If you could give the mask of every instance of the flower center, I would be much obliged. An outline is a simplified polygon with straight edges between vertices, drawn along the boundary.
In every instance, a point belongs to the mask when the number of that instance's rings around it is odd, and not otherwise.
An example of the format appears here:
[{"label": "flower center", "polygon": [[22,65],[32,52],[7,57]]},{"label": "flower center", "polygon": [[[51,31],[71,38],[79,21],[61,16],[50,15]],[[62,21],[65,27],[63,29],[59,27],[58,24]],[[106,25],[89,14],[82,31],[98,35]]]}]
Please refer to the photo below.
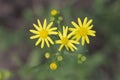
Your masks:
[{"label": "flower center", "polygon": [[67,37],[63,37],[62,40],[61,40],[63,45],[66,45],[68,42],[68,38]]},{"label": "flower center", "polygon": [[77,34],[80,36],[86,36],[88,32],[87,28],[86,28],[82,27],[84,28],[80,28],[76,31],[76,35]]},{"label": "flower center", "polygon": [[40,37],[45,39],[45,37],[46,39],[48,35],[48,31],[43,29],[43,30],[40,31]]}]

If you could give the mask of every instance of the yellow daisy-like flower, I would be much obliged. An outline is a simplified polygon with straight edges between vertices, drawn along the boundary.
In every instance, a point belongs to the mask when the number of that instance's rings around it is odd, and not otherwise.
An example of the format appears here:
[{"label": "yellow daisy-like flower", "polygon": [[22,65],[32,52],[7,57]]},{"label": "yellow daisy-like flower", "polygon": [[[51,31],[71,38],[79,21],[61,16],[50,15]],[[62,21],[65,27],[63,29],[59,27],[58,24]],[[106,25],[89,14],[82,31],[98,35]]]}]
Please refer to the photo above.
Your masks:
[{"label": "yellow daisy-like flower", "polygon": [[45,44],[46,43],[49,48],[50,46],[50,44],[48,43],[54,44],[53,40],[50,38],[50,35],[56,35],[57,33],[58,32],[54,31],[58,29],[56,27],[52,28],[51,28],[53,24],[53,22],[50,22],[47,26],[47,22],[45,18],[44,22],[42,27],[42,25],[39,19],[37,20],[38,24],[39,25],[33,24],[33,25],[36,30],[30,29],[30,32],[36,35],[31,36],[30,39],[34,39],[38,38],[37,42],[35,44],[36,46],[41,43],[41,48],[43,48]]},{"label": "yellow daisy-like flower", "polygon": [[56,70],[58,66],[57,66],[56,62],[52,62],[50,65],[50,69],[52,70]]},{"label": "yellow daisy-like flower", "polygon": [[58,34],[60,38],[60,40],[56,40],[56,44],[61,44],[61,45],[58,50],[61,51],[61,49],[65,46],[67,50],[71,49],[69,50],[74,51],[75,48],[77,51],[77,47],[73,44],[79,44],[79,42],[72,39],[70,39],[72,35],[70,34],[68,34],[68,27],[65,28],[63,25],[63,34],[60,32],[58,32]]},{"label": "yellow daisy-like flower", "polygon": [[68,30],[72,31],[72,35],[73,33],[74,35],[73,39],[76,39],[77,41],[81,40],[79,39],[82,38],[82,45],[86,44],[85,43],[85,40],[89,45],[90,42],[88,36],[88,35],[91,36],[95,36],[96,31],[90,29],[94,28],[93,27],[93,25],[91,25],[91,24],[93,20],[91,18],[88,22],[87,19],[87,17],[85,17],[84,22],[83,20],[83,24],[80,18],[78,18],[78,24],[77,24],[73,21],[71,22],[74,27],[75,28],[71,28]]}]

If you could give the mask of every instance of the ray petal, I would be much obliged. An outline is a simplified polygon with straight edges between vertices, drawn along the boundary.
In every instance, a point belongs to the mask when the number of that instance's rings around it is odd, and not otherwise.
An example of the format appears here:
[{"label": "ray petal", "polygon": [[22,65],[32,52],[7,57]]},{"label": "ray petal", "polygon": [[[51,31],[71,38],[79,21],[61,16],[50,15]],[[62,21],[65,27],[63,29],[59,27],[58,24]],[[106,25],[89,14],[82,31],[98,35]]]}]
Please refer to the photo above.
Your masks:
[{"label": "ray petal", "polygon": [[35,34],[39,34],[39,31],[33,30],[29,30],[31,33]]},{"label": "ray petal", "polygon": [[35,39],[41,37],[38,35],[33,35],[35,36],[31,36],[30,39]]},{"label": "ray petal", "polygon": [[42,48],[44,47],[44,39],[42,39],[41,49]]},{"label": "ray petal", "polygon": [[43,29],[46,29],[47,23],[47,22],[45,18],[43,25]]},{"label": "ray petal", "polygon": [[62,43],[61,40],[56,40],[57,45],[58,44],[61,44]]},{"label": "ray petal", "polygon": [[80,18],[78,18],[78,23],[81,28],[82,26],[82,22]]},{"label": "ray petal", "polygon": [[53,24],[53,22],[50,22],[47,27],[47,29],[50,29]]},{"label": "ray petal", "polygon": [[85,37],[82,37],[82,46],[84,46],[85,42]]},{"label": "ray petal", "polygon": [[41,38],[39,38],[35,44],[36,47],[41,41]]},{"label": "ray petal", "polygon": [[83,23],[83,27],[85,27],[87,22],[87,18],[86,16]]},{"label": "ray petal", "polygon": [[49,37],[47,37],[47,38],[51,44],[54,44],[53,40]]},{"label": "ray petal", "polygon": [[39,31],[40,31],[40,29],[37,25],[33,23],[34,28]]},{"label": "ray petal", "polygon": [[92,25],[88,27],[89,30],[93,28],[93,25]]},{"label": "ray petal", "polygon": [[40,28],[41,29],[42,29],[42,25],[39,19],[37,19],[38,24]]},{"label": "ray petal", "polygon": [[79,28],[79,24],[78,26],[74,21],[71,22],[72,24],[75,28]]},{"label": "ray petal", "polygon": [[90,25],[93,21],[92,19],[91,19],[87,22],[86,27],[89,27]]},{"label": "ray petal", "polygon": [[47,39],[45,39],[45,41],[48,47],[50,47],[50,45]]},{"label": "ray petal", "polygon": [[90,41],[88,37],[89,36],[85,36],[85,39],[88,44],[90,43]]},{"label": "ray petal", "polygon": [[58,50],[61,51],[61,49],[62,49],[64,45],[62,44],[59,48]]}]

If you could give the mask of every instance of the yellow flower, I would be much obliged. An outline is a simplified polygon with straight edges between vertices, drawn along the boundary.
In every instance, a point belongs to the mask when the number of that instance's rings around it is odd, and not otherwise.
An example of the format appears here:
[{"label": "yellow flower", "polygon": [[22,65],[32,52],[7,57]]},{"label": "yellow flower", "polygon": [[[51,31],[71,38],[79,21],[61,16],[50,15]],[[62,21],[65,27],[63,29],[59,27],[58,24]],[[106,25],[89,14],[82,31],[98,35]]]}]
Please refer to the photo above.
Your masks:
[{"label": "yellow flower", "polygon": [[56,44],[61,44],[61,45],[58,50],[61,51],[61,49],[65,46],[67,50],[71,49],[69,50],[74,51],[75,48],[77,51],[77,47],[73,44],[78,44],[80,43],[72,39],[70,39],[72,35],[70,34],[72,33],[68,34],[68,27],[65,28],[63,25],[63,34],[60,32],[58,32],[58,34],[60,38],[60,40],[56,40]]},{"label": "yellow flower", "polygon": [[50,65],[50,69],[52,70],[56,70],[57,69],[57,65],[56,62],[52,62]]},{"label": "yellow flower", "polygon": [[59,12],[57,10],[53,9],[52,11],[51,9],[51,14],[52,16],[56,16]]},{"label": "yellow flower", "polygon": [[42,25],[39,19],[37,20],[38,24],[39,25],[33,24],[33,26],[34,26],[36,30],[30,29],[31,34],[32,33],[36,35],[31,36],[30,39],[34,39],[38,38],[37,42],[35,44],[36,46],[41,43],[41,48],[43,48],[45,44],[46,43],[49,48],[50,46],[50,44],[48,43],[54,44],[53,40],[50,38],[50,35],[56,35],[57,33],[58,32],[54,31],[58,29],[56,27],[52,28],[51,27],[53,24],[53,22],[50,22],[47,26],[47,22],[45,18],[44,22],[42,27]]},{"label": "yellow flower", "polygon": [[93,25],[91,25],[92,21],[92,19],[90,19],[87,23],[87,18],[86,16],[83,23],[82,23],[80,18],[78,18],[78,24],[77,24],[73,21],[71,22],[74,27],[75,28],[71,28],[68,30],[72,31],[72,32],[74,35],[73,39],[76,39],[77,41],[81,39],[79,38],[82,38],[82,45],[86,44],[85,43],[85,40],[89,45],[90,42],[88,36],[88,35],[91,36],[95,36],[96,31],[90,29],[94,28],[93,27]]}]

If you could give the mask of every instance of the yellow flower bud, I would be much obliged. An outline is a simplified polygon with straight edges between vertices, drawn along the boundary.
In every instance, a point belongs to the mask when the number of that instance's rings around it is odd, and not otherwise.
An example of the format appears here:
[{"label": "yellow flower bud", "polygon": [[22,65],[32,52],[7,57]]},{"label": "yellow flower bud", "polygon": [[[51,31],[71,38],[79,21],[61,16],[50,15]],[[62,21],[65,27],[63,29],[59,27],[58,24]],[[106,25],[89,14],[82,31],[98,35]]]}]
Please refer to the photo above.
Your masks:
[{"label": "yellow flower bud", "polygon": [[45,53],[45,58],[48,59],[50,58],[50,53],[46,52],[48,53]]},{"label": "yellow flower bud", "polygon": [[57,56],[57,60],[59,61],[62,61],[63,59],[63,57],[61,56]]},{"label": "yellow flower bud", "polygon": [[54,9],[52,11],[51,9],[51,14],[52,16],[56,16],[58,13],[58,11]]},{"label": "yellow flower bud", "polygon": [[56,70],[57,69],[57,65],[56,62],[52,62],[50,65],[50,69],[52,70]]}]

